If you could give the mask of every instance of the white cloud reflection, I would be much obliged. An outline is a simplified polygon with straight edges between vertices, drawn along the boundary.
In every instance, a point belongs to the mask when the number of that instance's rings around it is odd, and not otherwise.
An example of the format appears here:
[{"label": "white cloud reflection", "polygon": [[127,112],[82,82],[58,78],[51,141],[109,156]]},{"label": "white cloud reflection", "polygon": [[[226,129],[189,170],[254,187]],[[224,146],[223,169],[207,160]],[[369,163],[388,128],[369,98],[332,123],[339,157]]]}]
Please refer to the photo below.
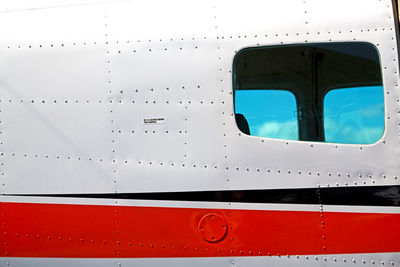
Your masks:
[{"label": "white cloud reflection", "polygon": [[324,120],[325,128],[325,136],[326,142],[361,144],[370,144],[376,142],[382,137],[384,129],[384,108],[383,104],[379,104],[360,108],[354,111],[346,112],[329,112],[331,115]]},{"label": "white cloud reflection", "polygon": [[272,121],[266,122],[259,126],[255,129],[256,131],[254,135],[260,136],[263,137],[275,138],[293,140],[297,140],[298,138],[298,132],[297,119],[296,121],[292,120],[289,121],[281,122],[276,121]]}]

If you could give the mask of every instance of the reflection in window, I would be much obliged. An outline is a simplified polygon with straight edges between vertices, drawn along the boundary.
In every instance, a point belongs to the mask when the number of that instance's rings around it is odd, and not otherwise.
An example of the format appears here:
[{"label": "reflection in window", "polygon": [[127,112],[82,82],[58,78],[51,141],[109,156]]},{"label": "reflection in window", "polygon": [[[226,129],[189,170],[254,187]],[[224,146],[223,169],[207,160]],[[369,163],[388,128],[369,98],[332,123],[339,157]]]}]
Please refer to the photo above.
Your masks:
[{"label": "reflection in window", "polygon": [[324,120],[325,138],[326,142],[356,144],[368,144],[373,143],[380,139],[383,134],[384,126],[384,115],[383,88],[380,86],[375,86],[371,87],[360,87],[337,89],[329,91],[325,97],[324,104]]},{"label": "reflection in window", "polygon": [[369,144],[377,142],[383,134],[384,128],[384,107],[382,77],[379,56],[375,47],[369,43],[357,42],[349,43],[320,43],[248,48],[239,51],[235,57],[233,64],[233,78],[235,110],[237,126],[242,132],[255,136],[306,141],[341,143],[354,144]]},{"label": "reflection in window", "polygon": [[[296,101],[294,96],[291,92],[282,90],[237,90],[235,97],[236,114],[242,114],[247,121],[249,128],[249,134],[262,137],[276,138],[280,138],[292,140],[298,140],[298,130]],[[237,124],[241,123],[239,118]]]}]

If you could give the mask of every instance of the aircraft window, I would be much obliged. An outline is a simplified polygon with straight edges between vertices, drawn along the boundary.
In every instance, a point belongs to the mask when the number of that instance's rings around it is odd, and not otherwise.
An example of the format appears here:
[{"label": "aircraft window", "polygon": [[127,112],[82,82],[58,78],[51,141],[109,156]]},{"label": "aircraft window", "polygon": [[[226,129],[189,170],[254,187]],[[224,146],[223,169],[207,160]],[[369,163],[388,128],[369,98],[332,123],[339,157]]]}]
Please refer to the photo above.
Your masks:
[{"label": "aircraft window", "polygon": [[[298,129],[296,104],[296,100],[292,92],[281,90],[237,90],[235,95],[236,109],[236,117],[237,123],[240,129],[247,134],[263,137],[276,138],[282,138],[292,140],[298,140]],[[248,123],[248,130],[243,130],[243,116]]]},{"label": "aircraft window", "polygon": [[379,140],[383,134],[384,126],[384,111],[383,90],[381,86],[372,86],[370,87],[360,87],[336,89],[329,91],[325,97],[324,104],[324,118],[325,142],[356,144],[370,144]]},{"label": "aircraft window", "polygon": [[235,57],[233,67],[233,80],[236,121],[238,128],[244,133],[254,136],[294,140],[354,144],[369,144],[378,141],[384,130],[384,104],[380,62],[377,50],[372,44],[360,42],[350,43],[323,43],[247,48],[239,51]]}]

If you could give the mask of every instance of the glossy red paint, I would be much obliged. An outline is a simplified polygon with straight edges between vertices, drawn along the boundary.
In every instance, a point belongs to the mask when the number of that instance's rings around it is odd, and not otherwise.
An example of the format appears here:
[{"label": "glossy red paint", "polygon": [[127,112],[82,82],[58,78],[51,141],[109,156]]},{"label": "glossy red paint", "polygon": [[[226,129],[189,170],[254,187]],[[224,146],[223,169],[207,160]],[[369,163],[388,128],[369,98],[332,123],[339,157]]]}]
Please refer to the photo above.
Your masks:
[{"label": "glossy red paint", "polygon": [[[143,207],[55,204],[8,203],[0,205],[1,218],[1,256],[18,257],[45,257],[102,258],[124,257],[128,258],[147,257],[203,257],[269,255],[289,255],[355,253],[399,252],[400,248],[400,214],[385,214],[291,211],[239,210],[224,210],[180,208]],[[204,216],[211,213],[216,214],[225,220],[228,230],[221,242],[207,242],[199,232],[199,223]]]}]

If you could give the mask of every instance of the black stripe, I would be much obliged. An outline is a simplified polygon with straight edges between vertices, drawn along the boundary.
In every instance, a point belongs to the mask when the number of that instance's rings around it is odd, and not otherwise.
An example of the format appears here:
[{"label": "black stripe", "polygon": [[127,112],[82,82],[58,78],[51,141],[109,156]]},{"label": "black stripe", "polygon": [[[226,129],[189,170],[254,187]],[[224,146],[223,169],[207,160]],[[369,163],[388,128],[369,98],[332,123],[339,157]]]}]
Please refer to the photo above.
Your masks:
[{"label": "black stripe", "polygon": [[316,188],[282,189],[248,190],[212,191],[169,192],[131,193],[106,193],[84,194],[12,194],[12,196],[28,196],[51,197],[90,198],[115,199],[154,200],[176,201],[229,202],[258,203],[304,204],[344,205],[369,206],[400,206],[400,186],[365,186],[363,187],[338,187]]}]

